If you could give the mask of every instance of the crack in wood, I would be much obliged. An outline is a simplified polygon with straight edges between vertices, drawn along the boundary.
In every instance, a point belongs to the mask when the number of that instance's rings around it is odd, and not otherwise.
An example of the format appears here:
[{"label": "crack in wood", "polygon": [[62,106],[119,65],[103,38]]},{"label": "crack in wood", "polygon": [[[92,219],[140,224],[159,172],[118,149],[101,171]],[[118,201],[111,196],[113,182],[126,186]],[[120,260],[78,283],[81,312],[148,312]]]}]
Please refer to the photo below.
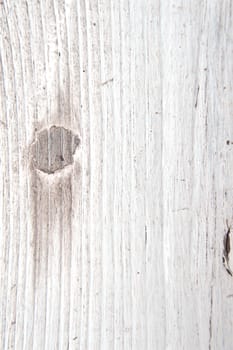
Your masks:
[{"label": "crack in wood", "polygon": [[223,264],[226,270],[230,276],[233,276],[233,273],[229,265],[229,256],[231,249],[231,244],[230,239],[231,229],[228,225],[228,221],[227,223],[227,231],[225,235],[224,236],[223,243],[224,247],[223,250]]}]

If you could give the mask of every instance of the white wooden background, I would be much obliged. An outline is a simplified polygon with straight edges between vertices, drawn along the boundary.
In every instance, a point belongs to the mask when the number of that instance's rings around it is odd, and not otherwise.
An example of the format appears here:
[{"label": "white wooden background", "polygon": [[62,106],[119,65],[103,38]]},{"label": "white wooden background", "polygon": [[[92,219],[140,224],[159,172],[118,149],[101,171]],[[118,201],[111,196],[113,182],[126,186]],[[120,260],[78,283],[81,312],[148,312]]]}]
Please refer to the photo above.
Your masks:
[{"label": "white wooden background", "polygon": [[[233,64],[233,0],[0,0],[0,280],[0,349],[35,349],[128,350],[233,349],[233,279],[222,265],[223,237],[227,230],[226,221],[233,225]],[[58,124],[79,135],[81,142],[76,151],[72,167],[50,175],[35,170],[31,163],[30,147],[38,130]]]}]

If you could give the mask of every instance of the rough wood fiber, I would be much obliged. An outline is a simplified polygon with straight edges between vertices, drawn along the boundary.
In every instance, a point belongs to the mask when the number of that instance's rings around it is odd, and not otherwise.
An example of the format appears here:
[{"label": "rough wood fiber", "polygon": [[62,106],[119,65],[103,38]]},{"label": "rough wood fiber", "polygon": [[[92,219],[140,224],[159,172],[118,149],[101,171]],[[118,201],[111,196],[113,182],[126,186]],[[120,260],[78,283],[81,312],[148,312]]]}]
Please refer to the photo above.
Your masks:
[{"label": "rough wood fiber", "polygon": [[[227,227],[233,225],[233,123],[232,119],[233,45],[232,0],[118,0],[0,0],[0,309],[0,349],[80,349],[85,350],[172,349],[233,349],[233,279],[222,264],[222,254],[230,249],[225,246]],[[52,174],[37,170],[32,161],[32,145],[40,131],[54,126],[61,126],[81,138],[70,165]],[[64,157],[61,149],[53,151],[54,143],[47,152]]]}]

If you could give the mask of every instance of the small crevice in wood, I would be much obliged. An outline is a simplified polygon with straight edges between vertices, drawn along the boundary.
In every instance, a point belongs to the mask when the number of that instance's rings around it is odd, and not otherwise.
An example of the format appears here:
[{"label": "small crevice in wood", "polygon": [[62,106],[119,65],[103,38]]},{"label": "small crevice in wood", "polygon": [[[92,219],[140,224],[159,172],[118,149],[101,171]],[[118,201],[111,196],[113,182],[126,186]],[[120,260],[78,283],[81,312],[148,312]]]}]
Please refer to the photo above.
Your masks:
[{"label": "small crevice in wood", "polygon": [[226,270],[230,276],[233,276],[233,273],[229,265],[230,263],[230,257],[229,257],[231,249],[231,241],[230,243],[231,238],[230,237],[231,233],[231,229],[228,225],[228,222],[227,224],[228,228],[226,234],[224,235],[223,244],[223,264]]}]

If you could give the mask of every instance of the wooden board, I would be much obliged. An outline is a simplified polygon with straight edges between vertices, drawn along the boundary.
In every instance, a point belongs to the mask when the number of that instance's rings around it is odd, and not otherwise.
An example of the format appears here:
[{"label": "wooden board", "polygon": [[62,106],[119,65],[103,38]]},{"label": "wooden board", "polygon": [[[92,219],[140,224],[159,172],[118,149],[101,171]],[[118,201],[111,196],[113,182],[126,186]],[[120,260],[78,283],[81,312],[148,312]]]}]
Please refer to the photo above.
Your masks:
[{"label": "wooden board", "polygon": [[[233,349],[233,280],[222,263],[223,252],[231,254],[230,245],[224,247],[224,236],[233,222],[233,104],[232,93],[233,71],[233,12],[231,0],[118,0],[0,0],[0,302],[0,349],[62,349],[103,350],[152,349]],[[53,138],[51,131],[62,130],[66,134]],[[70,136],[81,140],[72,149]]]}]

